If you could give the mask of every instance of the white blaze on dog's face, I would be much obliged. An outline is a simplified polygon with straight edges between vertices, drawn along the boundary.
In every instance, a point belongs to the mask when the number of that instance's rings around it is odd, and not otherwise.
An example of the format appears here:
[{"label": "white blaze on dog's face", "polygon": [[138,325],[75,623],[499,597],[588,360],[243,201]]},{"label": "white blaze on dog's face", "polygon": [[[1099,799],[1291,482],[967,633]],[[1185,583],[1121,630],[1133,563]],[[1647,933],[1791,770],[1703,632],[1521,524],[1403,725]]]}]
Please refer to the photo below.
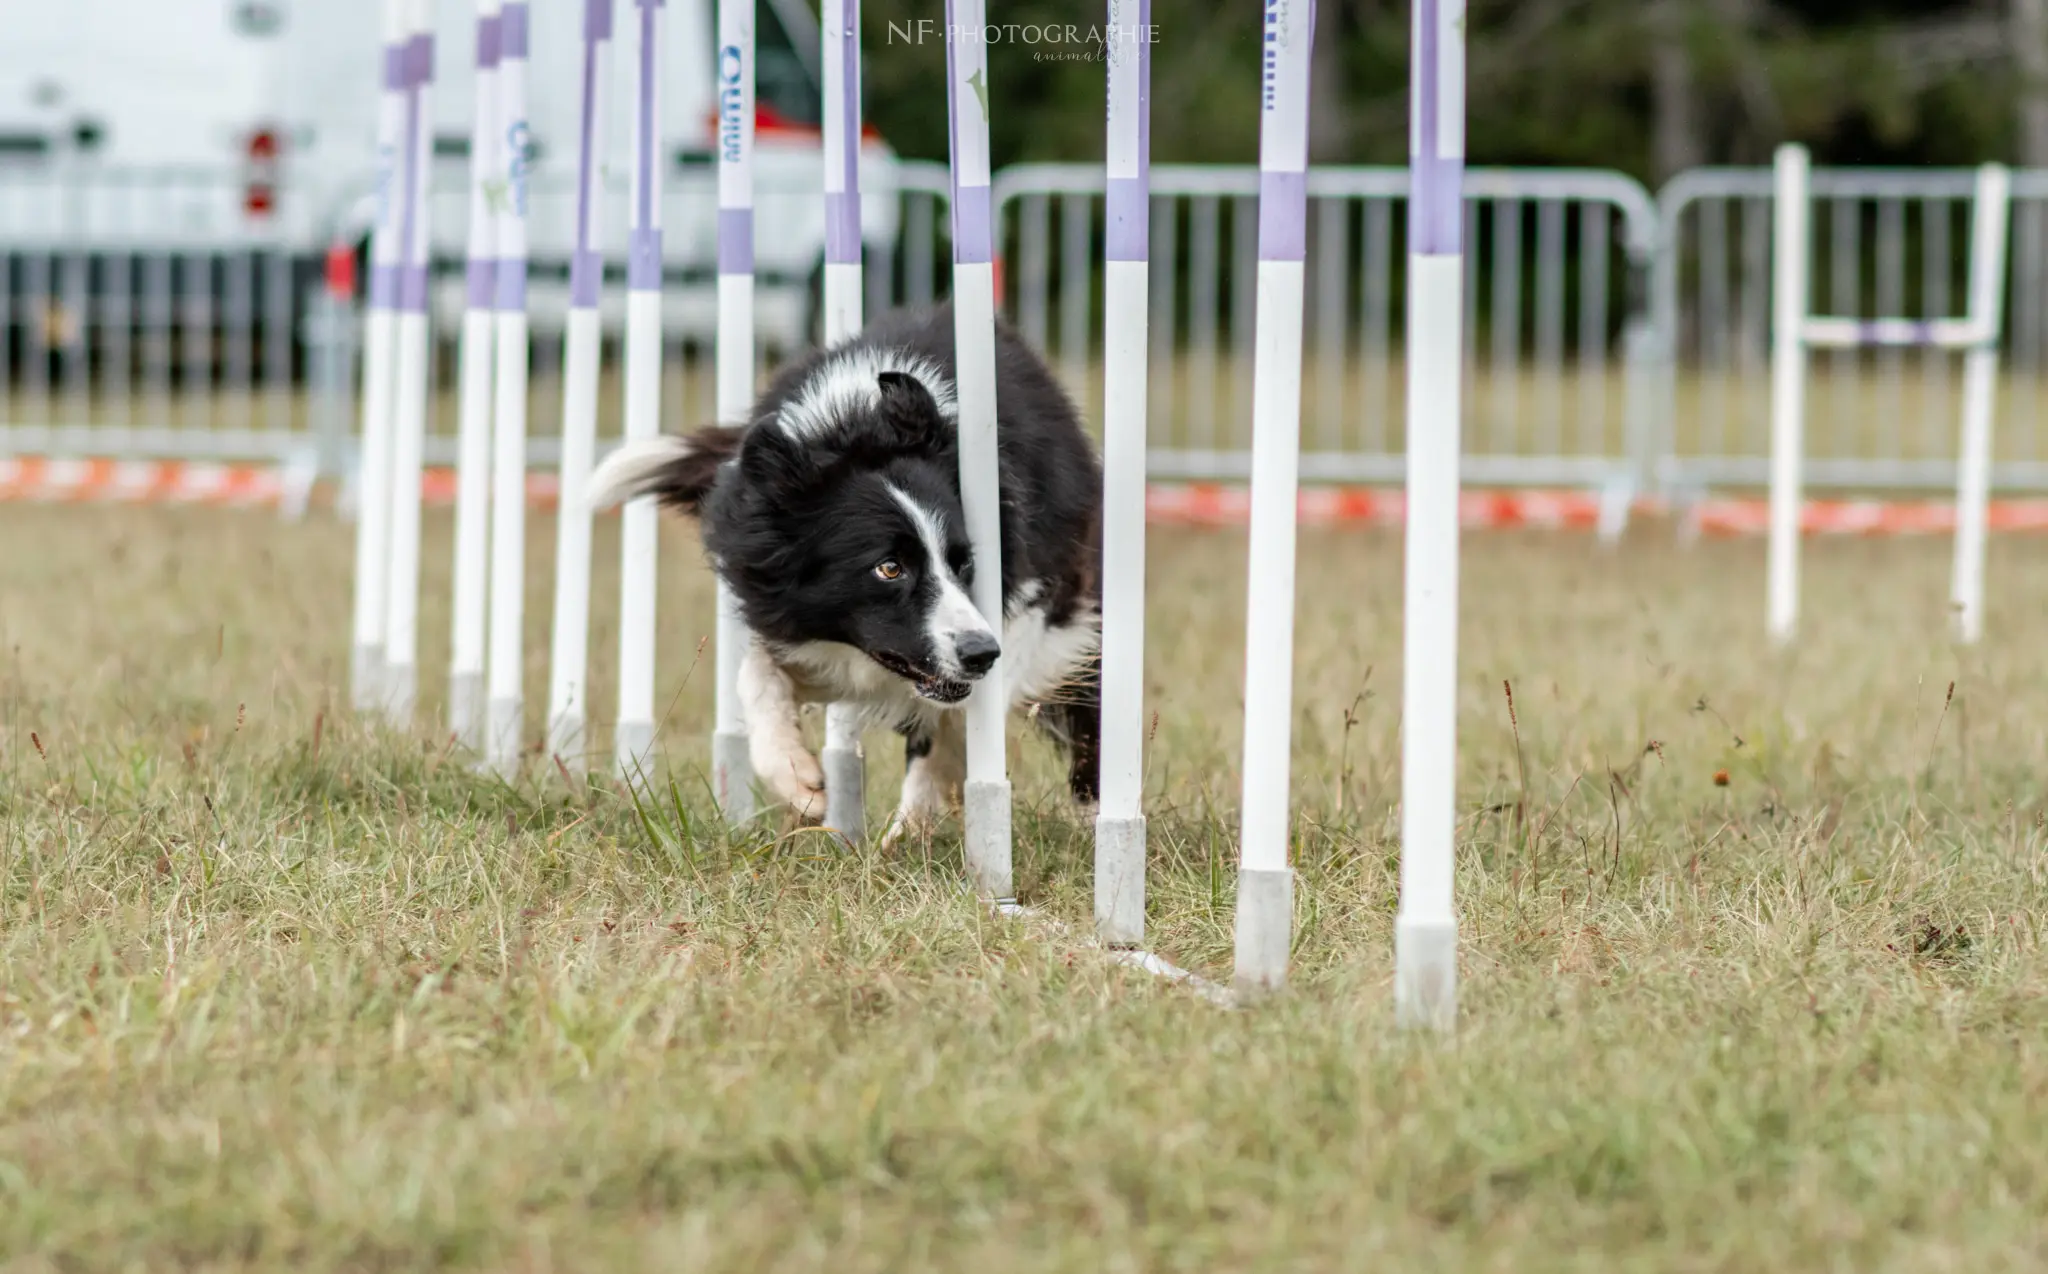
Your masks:
[{"label": "white blaze on dog's face", "polygon": [[959,569],[960,551],[949,546],[944,517],[936,508],[923,504],[899,487],[891,485],[888,492],[911,522],[923,557],[919,594],[928,656],[941,681],[953,683],[973,682],[987,673],[1000,655],[999,639],[968,595],[972,559],[966,571]]}]

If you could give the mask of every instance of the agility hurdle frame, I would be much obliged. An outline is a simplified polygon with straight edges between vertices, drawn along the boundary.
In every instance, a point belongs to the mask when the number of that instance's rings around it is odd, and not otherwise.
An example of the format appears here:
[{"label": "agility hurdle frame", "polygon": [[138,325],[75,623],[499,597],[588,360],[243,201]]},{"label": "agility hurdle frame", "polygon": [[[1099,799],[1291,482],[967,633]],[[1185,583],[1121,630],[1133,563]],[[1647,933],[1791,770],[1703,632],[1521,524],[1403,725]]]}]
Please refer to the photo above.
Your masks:
[{"label": "agility hurdle frame", "polygon": [[1808,151],[1801,145],[1781,145],[1774,159],[1774,229],[1770,487],[1770,512],[1767,557],[1767,633],[1776,644],[1788,644],[1796,633],[1799,595],[1799,546],[1803,493],[1804,425],[1807,354],[1810,349],[1929,348],[1965,353],[1955,543],[1951,589],[1954,635],[1963,644],[1974,644],[1982,635],[1986,526],[1999,346],[2002,334],[2011,183],[2006,167],[1989,163],[1978,168],[1973,199],[1966,315],[1960,318],[1857,318],[1814,315],[1810,309],[1811,229]]}]

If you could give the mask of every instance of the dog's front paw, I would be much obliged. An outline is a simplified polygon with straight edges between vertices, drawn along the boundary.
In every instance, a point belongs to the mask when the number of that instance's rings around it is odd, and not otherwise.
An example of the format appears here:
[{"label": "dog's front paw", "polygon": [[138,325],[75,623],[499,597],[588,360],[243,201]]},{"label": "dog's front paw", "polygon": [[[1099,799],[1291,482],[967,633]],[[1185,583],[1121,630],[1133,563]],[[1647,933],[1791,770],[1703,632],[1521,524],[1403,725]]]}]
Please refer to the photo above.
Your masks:
[{"label": "dog's front paw", "polygon": [[906,805],[895,812],[880,842],[882,850],[892,853],[910,837],[927,840],[932,836],[942,815],[941,810]]},{"label": "dog's front paw", "polygon": [[765,756],[755,758],[756,774],[776,799],[790,807],[800,822],[809,825],[821,822],[826,810],[826,789],[824,775],[818,759],[805,747],[798,745],[773,749]]}]

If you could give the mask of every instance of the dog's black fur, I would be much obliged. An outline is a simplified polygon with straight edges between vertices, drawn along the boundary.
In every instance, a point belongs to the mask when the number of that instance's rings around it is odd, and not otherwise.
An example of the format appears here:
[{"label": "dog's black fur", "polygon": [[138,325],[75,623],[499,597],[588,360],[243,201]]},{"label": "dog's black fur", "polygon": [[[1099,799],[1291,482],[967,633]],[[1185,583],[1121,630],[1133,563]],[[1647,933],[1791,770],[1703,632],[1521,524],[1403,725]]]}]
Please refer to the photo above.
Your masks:
[{"label": "dog's black fur", "polygon": [[[594,496],[604,503],[646,493],[701,521],[708,555],[756,638],[816,698],[859,701],[904,736],[912,763],[931,754],[941,710],[961,703],[982,671],[973,666],[992,633],[943,632],[975,570],[960,494],[955,397],[954,317],[950,304],[884,315],[851,342],[811,353],[779,371],[742,428],[712,427],[613,457],[593,479]],[[1093,635],[1099,620],[1100,469],[1076,409],[1046,366],[1005,323],[997,323],[996,354],[1005,646],[1052,634],[1032,648],[1004,649],[1004,664],[1025,659],[1005,680],[1036,670],[1042,683],[1018,687],[1033,716],[1069,749],[1071,793],[1085,804],[1096,797],[1099,687]],[[873,689],[866,673],[820,670],[817,652],[851,649],[894,676],[895,691]]]}]

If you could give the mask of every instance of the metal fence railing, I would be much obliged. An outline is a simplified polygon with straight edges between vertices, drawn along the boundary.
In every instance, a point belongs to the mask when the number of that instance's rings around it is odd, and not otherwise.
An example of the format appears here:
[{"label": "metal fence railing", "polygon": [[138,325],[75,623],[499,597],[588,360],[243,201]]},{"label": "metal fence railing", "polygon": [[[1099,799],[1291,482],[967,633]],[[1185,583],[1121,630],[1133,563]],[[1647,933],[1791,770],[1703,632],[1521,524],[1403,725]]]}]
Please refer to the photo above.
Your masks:
[{"label": "metal fence railing", "polygon": [[[349,460],[356,315],[324,286],[328,242],[360,238],[361,192],[324,216],[251,220],[236,173],[51,170],[9,170],[0,181],[0,453],[287,461],[310,456],[333,472]],[[1761,483],[1767,453],[1771,176],[1765,169],[1696,169],[1652,194],[1622,174],[1583,170],[1471,169],[1467,179],[1465,478],[1474,483],[1677,490]],[[1153,170],[1150,461],[1158,477],[1230,479],[1247,473],[1257,176],[1252,167],[1162,166]],[[1306,481],[1388,482],[1403,472],[1404,168],[1327,168],[1311,171],[1302,437]],[[1968,170],[1819,170],[1813,174],[1814,306],[1834,315],[1940,315],[1959,310],[1967,254]],[[1004,311],[1053,362],[1094,419],[1100,412],[1102,170],[1093,165],[1021,165],[996,174]],[[1941,488],[1953,482],[1959,371],[1943,353],[1886,349],[1815,358],[1807,430],[1810,486],[1841,489]],[[2048,170],[2015,172],[2006,329],[1995,428],[1995,487],[2048,490]],[[713,378],[712,173],[684,168],[667,181],[669,396],[678,425],[710,417]],[[947,275],[947,174],[943,165],[900,161],[867,183],[869,311],[942,295]],[[812,188],[760,190],[760,341],[765,365],[814,337],[819,284],[808,245],[822,241],[822,199]],[[535,186],[533,462],[550,463],[561,420],[559,314],[567,266],[547,251],[551,186]],[[437,386],[426,459],[453,459],[456,311],[460,303],[462,191],[451,185],[433,197]],[[606,375],[618,365],[616,314],[606,341]]]},{"label": "metal fence railing", "polygon": [[[1650,436],[1652,342],[1643,305],[1656,233],[1654,205],[1643,187],[1619,174],[1573,170],[1473,169],[1466,175],[1468,408],[1465,419],[1466,475],[1472,482],[1604,485],[1630,480]],[[1189,478],[1241,477],[1248,472],[1257,176],[1254,168],[1161,166],[1152,174],[1150,450],[1154,474]],[[1301,474],[1311,481],[1389,481],[1402,472],[1406,169],[1326,168],[1310,172]],[[1009,269],[1008,307],[1026,337],[1046,349],[1087,404],[1100,403],[1097,327],[1103,179],[1099,166],[1031,164],[998,175],[995,195]]]}]

